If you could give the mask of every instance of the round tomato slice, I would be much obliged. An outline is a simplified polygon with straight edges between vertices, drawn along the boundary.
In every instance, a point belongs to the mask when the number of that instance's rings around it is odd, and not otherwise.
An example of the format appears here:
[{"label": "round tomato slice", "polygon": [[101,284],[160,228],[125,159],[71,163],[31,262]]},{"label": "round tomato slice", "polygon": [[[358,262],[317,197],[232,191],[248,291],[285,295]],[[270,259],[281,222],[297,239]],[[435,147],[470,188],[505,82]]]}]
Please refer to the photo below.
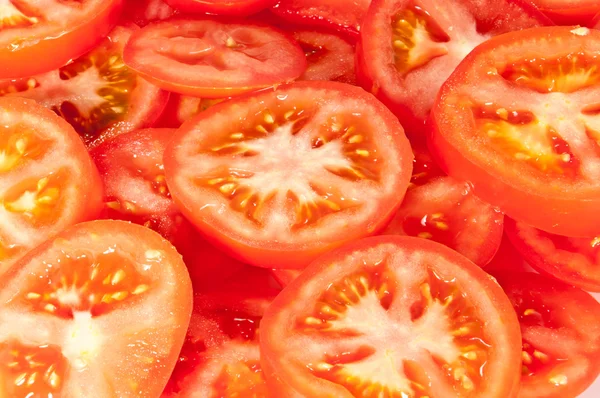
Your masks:
[{"label": "round tomato slice", "polygon": [[182,211],[210,240],[245,262],[270,268],[303,268],[319,254],[353,239],[376,233],[384,227],[401,202],[410,178],[412,155],[409,144],[397,119],[380,103],[362,89],[345,84],[329,82],[300,82],[275,89],[271,89],[213,106],[181,127],[165,152],[165,168],[168,184],[174,199]]},{"label": "round tomato slice", "polygon": [[122,58],[123,49],[133,32],[140,29],[130,25],[116,27],[105,40],[94,50],[63,67],[43,74],[24,79],[7,80],[0,82],[0,95],[30,98],[51,109],[68,121],[80,135],[88,147],[94,147],[105,141],[122,133],[149,126],[158,118],[168,100],[168,93],[147,82],[124,65]]},{"label": "round tomato slice", "polygon": [[118,221],[94,221],[73,226],[31,251],[3,277],[0,286],[0,395],[8,397],[97,397],[158,396],[166,384],[183,343],[192,308],[192,289],[185,266],[176,250],[156,233],[136,225]]},{"label": "round tomato slice", "polygon": [[600,196],[600,108],[597,98],[600,87],[600,63],[595,53],[600,47],[600,31],[568,27],[549,27],[511,33],[493,38],[480,46],[462,63],[444,85],[432,113],[430,145],[442,168],[450,175],[473,183],[476,195],[498,207],[511,217],[548,232],[569,236],[590,237],[598,232]]},{"label": "round tomato slice", "polygon": [[0,13],[2,17],[2,24],[0,28],[0,78],[16,78],[29,76],[58,68],[89,50],[108,33],[119,17],[123,0],[83,0],[73,1],[51,0],[4,0],[0,5]]},{"label": "round tomato slice", "polygon": [[223,23],[213,20],[182,20],[160,22],[147,26],[134,34],[125,48],[124,59],[126,64],[150,81],[167,90],[193,96],[212,98],[220,98],[292,81],[301,75],[306,68],[306,59],[300,47],[290,38],[281,32],[263,24],[247,22],[241,23]]},{"label": "round tomato slice", "polygon": [[457,181],[450,177],[442,177],[433,180],[422,186],[409,189],[401,206],[391,222],[381,234],[415,236],[420,238],[429,239],[445,245],[457,251],[478,265],[483,267],[489,262],[498,250],[503,233],[503,227],[504,215],[492,206],[474,195],[469,184]]},{"label": "round tomato slice", "polygon": [[446,0],[374,0],[364,21],[357,56],[357,71],[360,84],[368,91],[372,92],[397,115],[408,132],[417,136],[422,135],[424,124],[440,87],[455,68],[472,49],[489,38],[498,34],[542,25],[549,23],[544,16],[532,7],[513,0],[466,0],[454,1],[450,7]]},{"label": "round tomato slice", "polygon": [[600,237],[588,238],[572,238],[548,233],[512,219],[507,219],[506,226],[507,234],[515,246],[530,265],[538,271],[551,276],[562,281],[589,291],[600,292]]},{"label": "round tomato slice", "polygon": [[567,398],[576,397],[590,386],[600,373],[600,304],[588,293],[534,273],[519,273],[507,275],[501,275],[498,280],[512,303],[518,315],[522,334],[522,374],[519,398]]},{"label": "round tomato slice", "polygon": [[204,13],[220,15],[239,16],[245,16],[256,13],[271,6],[277,0],[164,0],[173,7],[184,12],[193,13]]},{"label": "round tomato slice", "polygon": [[600,3],[596,0],[531,0],[539,9],[556,23],[562,25],[587,25],[594,16],[600,12]]},{"label": "round tomato slice", "polygon": [[518,387],[520,366],[519,333],[518,321],[509,301],[495,281],[467,259],[444,246],[427,240],[410,237],[383,236],[360,240],[325,255],[314,262],[295,280],[282,291],[267,310],[261,323],[261,362],[271,391],[277,396],[293,396],[292,391],[305,397],[426,397],[514,397]]},{"label": "round tomato slice", "polygon": [[301,80],[312,80],[335,81],[351,84],[356,84],[356,78],[354,64],[354,47],[346,41],[336,35],[324,33],[316,31],[296,31],[292,34],[303,50],[307,58],[308,66],[304,73],[298,78]]},{"label": "round tomato slice", "polygon": [[136,0],[132,1],[126,1],[125,5],[124,16],[140,27],[143,27],[152,22],[163,20],[167,19],[177,14],[177,10],[175,10],[171,7],[163,0]]},{"label": "round tomato slice", "polygon": [[0,127],[2,131],[0,135],[0,208],[2,215],[0,225],[0,274],[29,250],[72,224],[95,218],[101,210],[102,185],[98,172],[81,141],[71,126],[52,112],[30,100],[18,98],[0,98]]}]

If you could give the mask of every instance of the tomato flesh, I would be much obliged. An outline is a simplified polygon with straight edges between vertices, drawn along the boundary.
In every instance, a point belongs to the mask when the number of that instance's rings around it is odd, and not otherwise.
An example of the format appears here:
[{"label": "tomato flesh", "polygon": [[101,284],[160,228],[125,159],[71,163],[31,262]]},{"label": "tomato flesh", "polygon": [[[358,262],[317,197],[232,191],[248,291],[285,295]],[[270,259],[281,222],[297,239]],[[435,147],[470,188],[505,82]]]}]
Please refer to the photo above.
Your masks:
[{"label": "tomato flesh", "polygon": [[166,0],[168,4],[175,8],[184,12],[193,13],[204,13],[220,15],[235,16],[245,16],[256,13],[272,5],[277,0],[191,0]]},{"label": "tomato flesh", "polygon": [[137,0],[135,1],[130,1],[126,2],[123,14],[139,27],[143,27],[150,23],[170,18],[179,13],[171,7],[163,0]]},{"label": "tomato flesh", "polygon": [[532,3],[536,5],[540,10],[554,21],[557,25],[576,25],[587,26],[595,15],[600,12],[600,5],[594,0],[532,0]]}]

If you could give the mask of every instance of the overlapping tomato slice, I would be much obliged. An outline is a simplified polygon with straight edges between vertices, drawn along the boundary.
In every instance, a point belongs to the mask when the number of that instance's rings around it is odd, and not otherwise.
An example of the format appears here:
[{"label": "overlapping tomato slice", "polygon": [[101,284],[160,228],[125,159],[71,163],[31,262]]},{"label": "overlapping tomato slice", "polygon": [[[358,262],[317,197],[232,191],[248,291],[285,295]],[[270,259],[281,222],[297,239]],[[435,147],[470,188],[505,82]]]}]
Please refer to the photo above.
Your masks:
[{"label": "overlapping tomato slice", "polygon": [[261,360],[270,390],[275,396],[396,397],[514,397],[518,388],[520,357],[518,322],[508,300],[498,285],[486,274],[465,258],[440,244],[417,238],[386,236],[363,239],[325,255],[312,264],[278,296],[267,310],[261,324]]},{"label": "overlapping tomato slice", "polygon": [[214,242],[239,258],[256,265],[272,268],[302,268],[319,254],[353,239],[378,232],[387,222],[400,203],[410,178],[412,153],[397,119],[375,99],[359,88],[339,83],[306,83],[302,82],[228,101],[210,108],[180,128],[165,153],[165,170],[170,191],[185,216],[189,219]]},{"label": "overlapping tomato slice", "polygon": [[157,234],[143,227],[117,221],[93,221],[72,227],[33,250],[13,267],[3,278],[0,287],[0,395],[8,397],[60,397],[158,396],[164,387],[173,368],[184,339],[191,311],[192,293],[188,274],[180,257],[172,246]]}]

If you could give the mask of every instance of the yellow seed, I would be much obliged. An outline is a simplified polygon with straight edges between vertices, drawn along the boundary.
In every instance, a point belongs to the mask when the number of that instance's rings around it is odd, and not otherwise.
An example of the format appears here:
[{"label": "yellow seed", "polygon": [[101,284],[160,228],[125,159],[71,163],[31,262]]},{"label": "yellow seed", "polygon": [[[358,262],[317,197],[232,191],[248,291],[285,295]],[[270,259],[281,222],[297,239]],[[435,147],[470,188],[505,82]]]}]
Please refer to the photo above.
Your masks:
[{"label": "yellow seed", "polygon": [[18,366],[19,364],[19,362],[10,362],[8,365],[9,368],[14,368]]},{"label": "yellow seed", "polygon": [[42,296],[38,293],[32,292],[28,292],[30,293],[27,293],[26,298],[30,300],[36,300],[40,298]]},{"label": "yellow seed", "polygon": [[466,371],[464,368],[460,367],[459,367],[454,370],[453,375],[455,380],[459,380],[464,377],[465,377],[466,373]]},{"label": "yellow seed", "polygon": [[598,246],[599,244],[600,246],[600,236],[596,237],[591,241],[591,246],[594,248]]},{"label": "yellow seed", "polygon": [[470,328],[466,326],[461,326],[461,327],[457,329],[452,332],[453,336],[464,336],[469,334],[470,332]]},{"label": "yellow seed", "polygon": [[320,319],[313,317],[308,317],[305,319],[305,323],[308,325],[320,325],[323,323]]},{"label": "yellow seed", "polygon": [[126,211],[133,212],[135,212],[136,208],[136,206],[132,203],[128,201],[124,201],[123,205]]},{"label": "yellow seed", "polygon": [[111,298],[117,301],[121,301],[125,299],[128,295],[128,293],[124,291],[119,291],[121,292],[116,292],[112,294]]},{"label": "yellow seed", "polygon": [[37,83],[35,79],[33,78],[31,78],[27,80],[27,86],[30,88],[35,88],[35,87]]},{"label": "yellow seed", "polygon": [[26,381],[27,377],[27,373],[23,373],[21,374],[15,378],[14,384],[17,386],[19,386],[23,385]]},{"label": "yellow seed", "polygon": [[370,154],[371,153],[367,150],[363,149],[358,149],[354,152],[358,155],[362,157],[368,157]]},{"label": "yellow seed", "polygon": [[549,356],[537,350],[534,350],[533,355],[536,358],[542,362],[545,362],[549,360]]},{"label": "yellow seed", "polygon": [[475,386],[474,385],[473,381],[468,377],[467,376],[463,376],[462,381],[462,383],[461,383],[464,389],[469,391],[473,390]]},{"label": "yellow seed", "polygon": [[111,277],[112,275],[110,274],[108,275],[103,279],[102,283],[103,285],[107,285],[110,284],[112,277]]},{"label": "yellow seed", "polygon": [[121,206],[119,202],[117,201],[113,201],[105,203],[106,207],[107,207],[114,210],[120,210]]},{"label": "yellow seed", "polygon": [[90,275],[90,279],[93,280],[98,276],[99,270],[98,268],[93,268],[93,269]]},{"label": "yellow seed", "polygon": [[242,139],[244,138],[244,134],[240,132],[236,132],[238,133],[234,133],[230,135],[230,138],[233,139]]},{"label": "yellow seed", "polygon": [[566,375],[560,374],[559,375],[549,378],[550,383],[551,383],[556,386],[560,386],[565,385],[568,383],[568,379]]},{"label": "yellow seed", "polygon": [[294,112],[292,109],[291,111],[289,111],[284,114],[284,118],[287,120],[288,120],[293,116]]},{"label": "yellow seed", "polygon": [[22,155],[25,153],[26,147],[26,140],[22,138],[16,141],[15,146],[18,152]]},{"label": "yellow seed", "polygon": [[237,46],[237,42],[231,37],[228,37],[226,41],[226,46],[229,48],[233,48]]},{"label": "yellow seed", "polygon": [[531,364],[533,361],[533,359],[529,353],[525,351],[522,351],[522,362],[527,365]]},{"label": "yellow seed", "polygon": [[571,158],[570,154],[566,153],[565,153],[561,155],[561,160],[562,158],[563,162],[568,162],[572,159]]},{"label": "yellow seed", "polygon": [[393,44],[394,46],[395,47],[401,50],[405,50],[405,51],[409,49],[409,47],[401,40],[394,40]]},{"label": "yellow seed", "polygon": [[37,190],[40,191],[44,189],[47,185],[49,181],[49,178],[47,177],[41,178],[43,179],[38,180],[37,185]]},{"label": "yellow seed", "polygon": [[526,316],[535,315],[541,315],[538,312],[533,309],[527,309],[522,313]]},{"label": "yellow seed", "polygon": [[422,232],[418,234],[417,237],[424,239],[429,239],[433,238],[433,235],[431,233],[427,232]]},{"label": "yellow seed", "polygon": [[467,352],[461,355],[463,356],[463,357],[469,360],[476,360],[478,356],[477,357],[477,353],[473,351],[469,351],[471,352]]},{"label": "yellow seed", "polygon": [[331,128],[333,132],[337,132],[341,131],[342,127],[342,125],[341,124],[337,122],[333,122],[331,126]]},{"label": "yellow seed", "polygon": [[52,388],[57,389],[60,383],[60,377],[53,371],[48,378],[48,382]]},{"label": "yellow seed", "polygon": [[220,191],[225,194],[229,194],[236,188],[236,184],[234,183],[228,183],[221,185],[219,188]]},{"label": "yellow seed", "polygon": [[35,383],[37,376],[37,372],[33,372],[29,377],[27,381],[27,385],[30,386],[31,386]]},{"label": "yellow seed", "polygon": [[506,120],[508,119],[508,111],[504,108],[499,108],[496,112],[496,113],[501,119]]},{"label": "yellow seed", "polygon": [[151,260],[156,260],[162,258],[162,252],[158,250],[154,250],[150,249],[152,250],[146,250],[145,255],[146,259]]},{"label": "yellow seed", "polygon": [[132,293],[133,295],[137,295],[146,292],[149,288],[149,286],[144,284],[137,286]]},{"label": "yellow seed", "polygon": [[266,112],[264,116],[264,121],[269,124],[273,124],[275,121],[273,117],[270,113]]},{"label": "yellow seed", "polygon": [[49,312],[55,312],[57,308],[56,306],[50,303],[49,303],[44,306],[44,310],[45,310]]},{"label": "yellow seed", "polygon": [[256,130],[263,134],[268,134],[268,132],[263,125],[257,125],[256,128]]},{"label": "yellow seed", "polygon": [[111,284],[114,285],[115,285],[122,281],[125,277],[126,276],[124,271],[120,269],[116,271],[111,280]]},{"label": "yellow seed", "polygon": [[322,371],[327,371],[333,368],[334,366],[330,364],[326,363],[320,363],[316,365],[316,369]]},{"label": "yellow seed", "polygon": [[353,135],[348,139],[348,143],[354,144],[357,143],[363,142],[364,138],[362,135],[361,135],[355,134],[357,135]]}]

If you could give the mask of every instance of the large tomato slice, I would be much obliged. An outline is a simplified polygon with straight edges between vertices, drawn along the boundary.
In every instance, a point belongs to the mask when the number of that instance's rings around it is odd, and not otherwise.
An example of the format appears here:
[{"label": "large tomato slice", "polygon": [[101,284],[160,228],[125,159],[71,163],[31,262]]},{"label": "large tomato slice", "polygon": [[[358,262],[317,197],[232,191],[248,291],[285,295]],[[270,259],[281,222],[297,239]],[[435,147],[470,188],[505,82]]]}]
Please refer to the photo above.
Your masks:
[{"label": "large tomato slice", "polygon": [[245,16],[256,13],[272,5],[277,0],[166,0],[171,6],[184,12],[195,13],[204,13],[220,15]]},{"label": "large tomato slice", "polygon": [[137,225],[116,221],[93,221],[72,227],[33,250],[12,268],[0,282],[0,397],[97,397],[158,396],[167,382],[184,339],[192,308],[192,291],[188,274],[180,257],[173,247],[156,233]]},{"label": "large tomato slice", "polygon": [[522,374],[519,398],[567,398],[576,397],[592,384],[600,372],[600,304],[588,294],[578,289],[533,273],[501,275],[498,280],[512,303],[518,315],[522,334]]},{"label": "large tomato slice", "polygon": [[600,31],[568,27],[549,27],[511,33],[493,38],[480,46],[462,63],[444,85],[432,113],[432,133],[430,144],[444,170],[456,178],[471,181],[478,196],[503,210],[509,216],[546,231],[567,236],[596,236],[600,219],[600,119],[598,108],[598,93],[600,89],[600,62],[595,54],[600,48]]},{"label": "large tomato slice", "polygon": [[30,100],[18,98],[0,98],[0,184],[1,211],[0,226],[0,275],[16,260],[29,250],[72,224],[95,218],[101,210],[102,186],[98,172],[81,141],[71,126],[52,112]]},{"label": "large tomato slice", "polygon": [[267,310],[261,323],[261,362],[270,388],[275,396],[332,397],[471,397],[500,398],[515,397],[518,387],[520,368],[520,335],[517,319],[509,301],[494,280],[464,257],[440,244],[412,237],[383,236],[360,240],[323,256],[310,265],[299,277],[285,288]]},{"label": "large tomato slice", "polygon": [[94,50],[63,67],[43,74],[24,79],[8,80],[0,82],[0,95],[24,97],[34,99],[43,105],[53,110],[71,124],[81,136],[88,147],[94,147],[106,140],[128,131],[149,126],[158,118],[168,99],[168,93],[147,82],[123,64],[122,56],[123,48],[133,32],[140,29],[130,25],[116,27],[105,40]]},{"label": "large tomato slice", "polygon": [[423,126],[440,87],[460,62],[474,47],[495,35],[549,23],[541,13],[517,0],[466,0],[454,1],[450,7],[446,0],[374,0],[363,25],[357,58],[359,81],[366,90],[371,91],[397,115],[408,132],[417,136],[422,134]]},{"label": "large tomato slice", "polygon": [[147,26],[134,34],[125,49],[124,58],[127,65],[157,85],[171,91],[194,96],[213,98],[220,98],[291,81],[300,76],[306,68],[306,59],[300,47],[288,36],[264,24],[248,22],[238,23],[222,23],[215,20],[204,20],[182,19],[160,22]]},{"label": "large tomato slice", "polygon": [[271,268],[302,268],[321,253],[354,239],[376,233],[384,227],[400,204],[410,179],[412,156],[409,144],[397,119],[379,102],[359,88],[345,84],[329,82],[300,82],[215,105],[182,126],[165,152],[165,168],[168,184],[174,199],[186,217],[215,242],[245,262]]},{"label": "large tomato slice", "polygon": [[600,292],[600,237],[588,238],[572,238],[548,233],[511,219],[506,219],[506,231],[514,245],[531,266],[537,270],[572,285],[591,291]]},{"label": "large tomato slice", "polygon": [[562,25],[587,25],[594,16],[600,12],[600,3],[596,0],[532,0],[530,1],[555,22]]},{"label": "large tomato slice", "polygon": [[118,19],[123,0],[78,0],[74,1],[54,0],[3,0],[0,4],[0,13],[2,22],[0,26],[0,78],[12,78],[25,77],[55,69],[89,50],[107,34]]}]

